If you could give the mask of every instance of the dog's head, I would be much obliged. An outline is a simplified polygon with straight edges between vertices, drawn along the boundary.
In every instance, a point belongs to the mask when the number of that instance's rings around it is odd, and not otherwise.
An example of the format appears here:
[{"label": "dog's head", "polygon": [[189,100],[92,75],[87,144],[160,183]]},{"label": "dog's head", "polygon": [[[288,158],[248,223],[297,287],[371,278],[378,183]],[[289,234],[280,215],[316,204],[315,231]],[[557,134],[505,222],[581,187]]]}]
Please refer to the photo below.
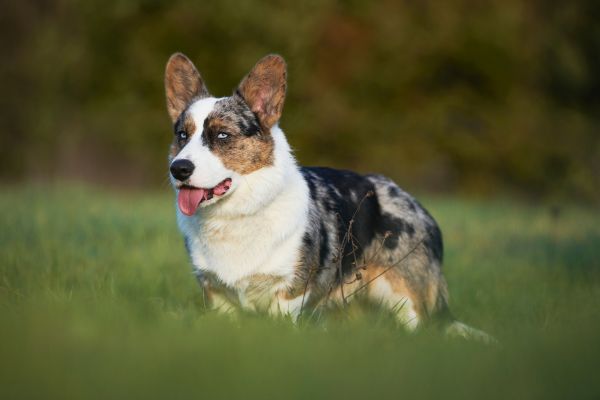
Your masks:
[{"label": "dog's head", "polygon": [[274,162],[275,143],[271,130],[278,122],[282,112],[286,90],[286,64],[282,57],[275,55],[266,56],[258,62],[230,97],[218,98],[212,97],[194,64],[183,54],[177,53],[170,57],[165,70],[165,86],[168,112],[174,124],[174,136],[170,152],[170,166],[171,180],[178,193],[178,205],[184,215],[193,215],[199,207],[206,207],[219,201],[234,192],[240,180],[256,171],[271,166]]}]

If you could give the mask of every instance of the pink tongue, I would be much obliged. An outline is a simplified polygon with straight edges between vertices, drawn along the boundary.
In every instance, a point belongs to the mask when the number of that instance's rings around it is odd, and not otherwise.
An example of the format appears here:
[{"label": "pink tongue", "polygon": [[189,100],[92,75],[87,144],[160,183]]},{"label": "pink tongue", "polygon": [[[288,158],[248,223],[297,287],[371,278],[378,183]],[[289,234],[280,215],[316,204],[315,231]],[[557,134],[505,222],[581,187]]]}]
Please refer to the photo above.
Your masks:
[{"label": "pink tongue", "polygon": [[193,215],[196,211],[199,205],[205,196],[205,190],[200,188],[183,187],[179,190],[178,199],[178,205],[182,213],[189,216]]}]

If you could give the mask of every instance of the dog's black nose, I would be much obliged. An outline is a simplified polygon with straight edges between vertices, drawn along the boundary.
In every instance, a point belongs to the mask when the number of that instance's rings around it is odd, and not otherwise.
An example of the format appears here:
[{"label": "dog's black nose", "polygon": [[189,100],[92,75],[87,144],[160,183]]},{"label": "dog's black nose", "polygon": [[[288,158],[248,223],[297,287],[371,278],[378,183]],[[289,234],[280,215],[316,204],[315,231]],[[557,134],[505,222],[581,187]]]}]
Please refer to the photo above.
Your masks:
[{"label": "dog's black nose", "polygon": [[179,159],[181,160],[176,160],[172,163],[170,167],[170,171],[173,177],[178,180],[183,181],[189,178],[192,174],[194,170],[195,166],[191,161],[184,159]]}]

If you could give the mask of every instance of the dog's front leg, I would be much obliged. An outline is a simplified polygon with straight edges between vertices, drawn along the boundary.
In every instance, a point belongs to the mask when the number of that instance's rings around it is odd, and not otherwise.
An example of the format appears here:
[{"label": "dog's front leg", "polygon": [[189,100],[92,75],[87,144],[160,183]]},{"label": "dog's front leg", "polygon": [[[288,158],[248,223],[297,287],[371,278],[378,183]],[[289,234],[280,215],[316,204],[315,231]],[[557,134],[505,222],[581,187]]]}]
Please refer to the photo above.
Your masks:
[{"label": "dog's front leg", "polygon": [[240,306],[238,296],[234,291],[212,281],[209,276],[197,270],[195,274],[198,282],[202,290],[203,299],[203,303],[206,310],[213,310],[225,314],[233,315],[237,313]]}]

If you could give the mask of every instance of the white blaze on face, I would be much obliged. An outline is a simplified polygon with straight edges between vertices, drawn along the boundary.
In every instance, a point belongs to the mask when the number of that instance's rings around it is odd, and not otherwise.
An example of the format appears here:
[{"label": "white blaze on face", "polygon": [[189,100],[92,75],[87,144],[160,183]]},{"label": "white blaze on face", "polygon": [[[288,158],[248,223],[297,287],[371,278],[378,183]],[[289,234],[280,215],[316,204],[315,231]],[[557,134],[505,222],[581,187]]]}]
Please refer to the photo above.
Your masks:
[{"label": "white blaze on face", "polygon": [[224,166],[220,158],[214,155],[202,141],[202,133],[205,119],[214,108],[215,103],[221,99],[215,98],[206,98],[197,101],[190,106],[186,113],[193,118],[196,129],[190,140],[175,157],[172,162],[185,159],[191,161],[194,165],[194,169],[193,173],[189,179],[189,184],[199,188],[212,188],[216,186],[225,179],[234,177],[235,173]]}]

